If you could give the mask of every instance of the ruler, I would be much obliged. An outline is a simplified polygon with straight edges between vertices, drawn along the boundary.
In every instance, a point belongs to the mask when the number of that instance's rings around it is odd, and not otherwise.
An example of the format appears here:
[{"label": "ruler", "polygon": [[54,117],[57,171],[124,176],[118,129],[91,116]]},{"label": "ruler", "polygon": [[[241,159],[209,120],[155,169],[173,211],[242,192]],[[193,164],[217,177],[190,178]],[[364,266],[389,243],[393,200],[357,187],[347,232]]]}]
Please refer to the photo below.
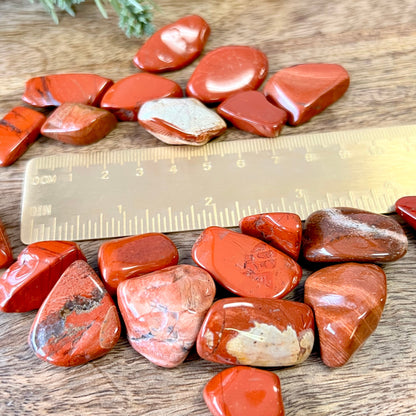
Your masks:
[{"label": "ruler", "polygon": [[350,206],[381,213],[391,212],[397,199],[403,196],[416,194],[416,125],[407,125],[292,136],[283,136],[273,139],[252,139],[237,141],[214,141],[202,147],[176,146],[83,153],[73,153],[35,158],[28,163],[25,174],[21,218],[21,240],[26,244],[43,240],[75,240],[98,239],[153,232],[173,232],[202,229],[214,225],[225,227],[235,227],[242,217],[258,213],[282,211],[297,213],[303,220],[315,210],[333,206]]}]

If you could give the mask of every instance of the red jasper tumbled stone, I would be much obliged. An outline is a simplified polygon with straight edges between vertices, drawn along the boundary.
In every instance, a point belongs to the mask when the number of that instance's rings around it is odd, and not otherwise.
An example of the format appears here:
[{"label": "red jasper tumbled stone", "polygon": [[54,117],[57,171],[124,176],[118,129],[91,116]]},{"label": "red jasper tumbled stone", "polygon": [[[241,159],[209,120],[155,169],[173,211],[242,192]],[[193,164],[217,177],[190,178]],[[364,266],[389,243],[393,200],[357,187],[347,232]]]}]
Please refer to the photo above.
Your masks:
[{"label": "red jasper tumbled stone", "polygon": [[225,46],[216,49],[210,52],[203,57],[194,71],[189,80],[186,89],[188,96],[196,98],[205,103],[216,103],[224,100],[233,94],[240,91],[257,89],[266,77],[268,70],[268,61],[266,55],[259,50],[248,46]]},{"label": "red jasper tumbled stone", "polygon": [[302,223],[300,218],[297,214],[282,212],[276,212],[272,213],[267,213],[248,216],[240,220],[239,227],[243,233],[260,239],[266,242],[272,246],[284,252],[295,260],[297,260],[300,252],[302,235]]},{"label": "red jasper tumbled stone", "polygon": [[[13,261],[13,255],[9,240],[6,231],[2,222],[0,220],[0,268],[4,268],[9,266]],[[1,279],[0,277],[0,281],[1,283]]]},{"label": "red jasper tumbled stone", "polygon": [[58,106],[67,102],[81,103],[87,105],[98,106],[102,97],[105,92],[113,83],[113,81],[95,74],[77,73],[73,74],[55,74],[32,78],[26,82],[26,88],[22,98],[26,102],[37,107]]},{"label": "red jasper tumbled stone", "polygon": [[143,103],[154,99],[172,97],[182,97],[183,93],[181,87],[175,82],[166,78],[154,74],[142,73],[138,73],[119,80],[106,92],[101,101],[101,107],[114,113],[119,120],[124,121],[137,121],[138,112]]},{"label": "red jasper tumbled stone", "polygon": [[197,351],[201,358],[214,362],[231,365],[245,365],[269,367],[297,365],[307,359],[312,350],[314,342],[314,319],[312,309],[307,305],[303,303],[279,299],[241,298],[236,297],[221,299],[214,303],[208,312],[203,323],[197,339]]},{"label": "red jasper tumbled stone", "polygon": [[274,137],[278,135],[281,129],[287,120],[287,113],[283,110],[270,103],[262,93],[258,91],[242,91],[231,96],[224,101],[218,106],[217,110],[220,115],[232,123],[236,127],[254,134],[267,137]]},{"label": "red jasper tumbled stone", "polygon": [[61,275],[71,263],[77,260],[85,260],[84,256],[77,244],[69,241],[41,241],[27,246],[19,255],[16,262],[12,264],[0,278],[0,310],[4,312],[26,312],[39,308]]},{"label": "red jasper tumbled stone", "polygon": [[405,196],[396,201],[395,206],[396,212],[412,227],[416,230],[416,196]]},{"label": "red jasper tumbled stone", "polygon": [[210,28],[206,21],[201,17],[197,15],[190,15],[182,18],[173,23],[163,27],[156,32],[144,43],[135,56],[133,61],[136,66],[144,71],[155,72],[169,71],[179,69],[189,64],[199,56],[210,34]]},{"label": "red jasper tumbled stone", "polygon": [[80,365],[104,355],[112,349],[120,337],[121,327],[117,309],[111,297],[106,291],[100,280],[92,268],[84,260],[79,260],[72,263],[62,275],[40,308],[32,325],[29,337],[29,345],[39,358],[57,366],[73,366]]},{"label": "red jasper tumbled stone", "polygon": [[58,107],[48,118],[41,129],[42,134],[47,137],[66,143],[74,145],[86,145],[91,144],[100,140],[113,130],[117,124],[117,119],[113,114],[106,110],[94,107],[76,103],[65,103]]},{"label": "red jasper tumbled stone", "polygon": [[113,240],[103,243],[100,247],[98,255],[98,262],[101,274],[106,288],[111,295],[115,295],[119,284],[123,281],[134,277],[142,275],[177,264],[179,259],[178,251],[174,243],[166,236],[160,233],[148,233],[140,235],[122,238]]},{"label": "red jasper tumbled stone", "polygon": [[267,82],[264,88],[264,94],[275,104],[288,112],[288,123],[294,126],[302,124],[321,112],[330,105],[339,99],[346,91],[349,85],[349,75],[345,69],[341,66],[336,64],[316,63],[298,65],[282,69],[273,75]]},{"label": "red jasper tumbled stone", "polygon": [[213,226],[204,230],[192,248],[192,258],[200,266],[209,271],[216,281],[232,292],[240,296],[264,298],[282,298],[299,284],[302,274],[302,269],[293,259],[268,244],[253,237],[238,233],[224,228]]},{"label": "red jasper tumbled stone", "polygon": [[240,416],[244,415],[257,416],[284,416],[284,407],[282,397],[279,377],[274,372],[243,366],[236,366],[222,371],[212,378],[206,385],[203,392],[204,399],[212,415],[217,416]]},{"label": "red jasper tumbled stone", "polygon": [[46,119],[44,115],[32,109],[18,106],[14,108],[0,120],[0,166],[8,166],[15,162],[27,149],[29,145],[35,141],[39,135],[42,126]]}]

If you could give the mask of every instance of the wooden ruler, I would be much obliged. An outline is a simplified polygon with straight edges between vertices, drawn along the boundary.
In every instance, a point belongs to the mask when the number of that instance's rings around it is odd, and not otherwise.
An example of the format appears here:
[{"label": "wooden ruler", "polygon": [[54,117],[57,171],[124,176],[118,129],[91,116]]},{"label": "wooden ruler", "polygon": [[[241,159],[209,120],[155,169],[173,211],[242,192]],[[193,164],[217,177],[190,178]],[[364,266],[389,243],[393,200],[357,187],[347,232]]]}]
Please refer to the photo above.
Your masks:
[{"label": "wooden ruler", "polygon": [[36,158],[28,163],[25,175],[22,208],[21,239],[27,244],[37,241],[58,239],[69,240],[97,239],[153,232],[172,232],[202,229],[212,225],[227,227],[236,226],[242,217],[260,212],[286,211],[298,213],[303,220],[313,211],[330,206],[350,206],[381,213],[392,212],[394,202],[403,195],[416,194],[416,125],[409,125],[294,136],[283,136],[273,139],[253,139],[237,141],[215,141],[202,147],[176,146],[58,155]]}]

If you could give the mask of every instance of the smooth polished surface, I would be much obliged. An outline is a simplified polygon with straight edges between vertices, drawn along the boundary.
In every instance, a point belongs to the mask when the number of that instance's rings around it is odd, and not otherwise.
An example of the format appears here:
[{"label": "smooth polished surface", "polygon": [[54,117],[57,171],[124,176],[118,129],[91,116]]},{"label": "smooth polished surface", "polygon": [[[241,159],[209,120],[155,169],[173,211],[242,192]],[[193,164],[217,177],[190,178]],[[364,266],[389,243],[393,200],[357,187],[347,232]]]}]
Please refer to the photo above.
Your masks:
[{"label": "smooth polished surface", "polygon": [[402,228],[397,221],[387,216],[353,208],[330,208],[314,212],[306,219],[303,235],[302,248],[303,256],[310,262],[344,262],[348,261],[367,262],[387,262],[394,261],[405,255],[408,245],[408,240]]},{"label": "smooth polished surface", "polygon": [[74,145],[88,145],[96,142],[102,139],[116,127],[117,121],[114,115],[106,110],[76,103],[65,103],[58,107],[48,118],[41,128],[41,132],[44,136],[66,143]]},{"label": "smooth polished surface", "polygon": [[0,268],[5,268],[9,266],[13,261],[13,254],[12,249],[10,245],[9,239],[6,232],[5,228],[2,222],[0,220]]},{"label": "smooth polished surface", "polygon": [[138,120],[141,125],[150,133],[160,140],[168,144],[185,144],[197,146],[203,145],[213,138],[222,134],[227,128],[225,121],[212,110],[206,107],[196,99],[190,98],[167,98],[146,102],[139,111]]},{"label": "smooth polished surface", "polygon": [[8,166],[12,164],[26,151],[30,144],[34,142],[38,137],[42,126],[46,119],[44,115],[32,109],[19,106],[20,107],[15,107],[0,120],[0,166]]},{"label": "smooth polished surface", "polygon": [[113,81],[95,74],[79,73],[70,73],[68,74],[54,74],[31,78],[26,83],[26,88],[22,98],[23,101],[36,107],[58,106],[66,102],[79,103],[87,105],[98,106],[102,97],[105,92],[113,83]]},{"label": "smooth polished surface", "polygon": [[84,364],[108,353],[118,341],[121,331],[121,327],[117,309],[111,297],[106,291],[100,280],[92,268],[84,260],[77,260],[68,267],[43,303],[36,316],[31,328],[29,336],[29,344],[37,357],[51,364],[68,367]]},{"label": "smooth polished surface", "polygon": [[173,97],[182,97],[183,93],[181,87],[175,82],[166,78],[154,74],[140,73],[129,76],[118,81],[112,86],[107,91],[103,97],[100,106],[105,109],[111,111],[121,121],[137,121],[138,112],[141,106],[147,101],[160,98]]},{"label": "smooth polished surface", "polygon": [[210,33],[210,28],[208,24],[202,17],[195,15],[190,15],[179,19],[175,22],[161,28],[150,37],[141,47],[136,54],[133,60],[134,64],[139,68],[145,71],[152,72],[159,72],[175,70],[179,69],[189,64],[199,56],[203,49]]},{"label": "smooth polished surface", "polygon": [[213,416],[240,416],[244,415],[257,416],[285,416],[279,377],[274,372],[243,366],[236,366],[222,371],[211,379],[206,385],[203,392],[204,399]]},{"label": "smooth polished surface", "polygon": [[386,275],[381,267],[371,264],[345,263],[340,265],[332,265],[317,271],[308,277],[305,283],[305,302],[313,308],[319,335],[321,358],[328,367],[339,367],[344,365],[373,332],[376,328],[380,320],[386,300],[387,290]]},{"label": "smooth polished surface", "polygon": [[133,348],[153,363],[160,366],[169,368],[176,367],[184,361],[195,341],[205,315],[212,303],[215,295],[215,285],[210,275],[201,268],[188,265],[175,265],[156,272],[124,281],[119,286],[117,292],[118,303],[124,321],[126,325],[129,341]]},{"label": "smooth polished surface", "polygon": [[254,237],[261,239],[277,249],[282,251],[294,259],[298,259],[301,246],[302,234],[302,223],[300,217],[296,214],[284,212],[275,212],[273,213],[255,214],[241,219],[239,225],[242,233]]},{"label": "smooth polished surface", "polygon": [[4,312],[25,312],[38,309],[64,271],[76,260],[85,260],[85,257],[76,243],[68,241],[44,241],[36,243],[30,244],[19,255],[17,259],[4,273],[0,278],[0,310]]},{"label": "smooth polished surface", "polygon": [[416,230],[416,196],[406,196],[399,199],[395,204],[395,208],[397,213],[411,226]]},{"label": "smooth polished surface", "polygon": [[179,259],[179,255],[175,244],[166,235],[159,233],[148,233],[135,236],[111,240],[106,242],[101,245],[98,253],[98,263],[103,281],[108,292],[112,295],[116,294],[118,285],[125,280],[171,266],[176,265]]},{"label": "smooth polished surface", "polygon": [[311,308],[303,303],[279,299],[239,298],[241,297],[221,299],[215,302],[208,312],[197,338],[197,350],[201,358],[218,363],[233,365],[246,365],[268,367],[289,366],[299,364],[307,359],[312,350],[314,342],[314,320]]},{"label": "smooth polished surface", "polygon": [[199,62],[188,82],[186,89],[187,95],[196,98],[205,103],[216,103],[222,101],[233,94],[240,91],[257,89],[262,83],[268,72],[268,61],[266,55],[261,51],[253,47],[237,45],[239,46],[223,46],[207,53]]},{"label": "smooth polished surface", "polygon": [[230,291],[240,296],[267,298],[282,298],[299,284],[302,274],[302,269],[292,258],[262,241],[252,237],[219,227],[213,226],[206,229],[202,232],[192,249],[192,258],[199,265],[211,273],[217,282]]},{"label": "smooth polished surface", "polygon": [[224,101],[218,106],[217,110],[220,115],[232,123],[235,127],[260,136],[271,137],[275,137],[279,135],[280,131],[287,120],[287,113],[283,110],[270,103],[262,93],[258,91],[242,91],[231,96]]}]

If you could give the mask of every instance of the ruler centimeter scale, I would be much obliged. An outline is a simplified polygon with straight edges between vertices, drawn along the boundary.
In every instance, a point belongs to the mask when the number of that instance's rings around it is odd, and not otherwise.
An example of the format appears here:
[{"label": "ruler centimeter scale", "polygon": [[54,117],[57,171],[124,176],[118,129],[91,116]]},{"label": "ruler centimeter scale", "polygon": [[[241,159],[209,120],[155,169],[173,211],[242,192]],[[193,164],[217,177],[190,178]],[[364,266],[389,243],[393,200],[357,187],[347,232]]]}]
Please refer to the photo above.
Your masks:
[{"label": "ruler centimeter scale", "polygon": [[409,125],[292,136],[282,136],[272,139],[259,138],[236,141],[215,141],[201,147],[176,146],[83,153],[71,153],[35,158],[28,163],[25,174],[22,205],[21,238],[25,244],[43,240],[79,240],[108,238],[152,232],[173,232],[202,229],[212,225],[227,227],[237,226],[242,217],[258,213],[282,211],[296,213],[303,219],[316,210],[333,206],[350,206],[381,213],[392,212],[395,201],[402,196],[416,194],[416,125]]}]

